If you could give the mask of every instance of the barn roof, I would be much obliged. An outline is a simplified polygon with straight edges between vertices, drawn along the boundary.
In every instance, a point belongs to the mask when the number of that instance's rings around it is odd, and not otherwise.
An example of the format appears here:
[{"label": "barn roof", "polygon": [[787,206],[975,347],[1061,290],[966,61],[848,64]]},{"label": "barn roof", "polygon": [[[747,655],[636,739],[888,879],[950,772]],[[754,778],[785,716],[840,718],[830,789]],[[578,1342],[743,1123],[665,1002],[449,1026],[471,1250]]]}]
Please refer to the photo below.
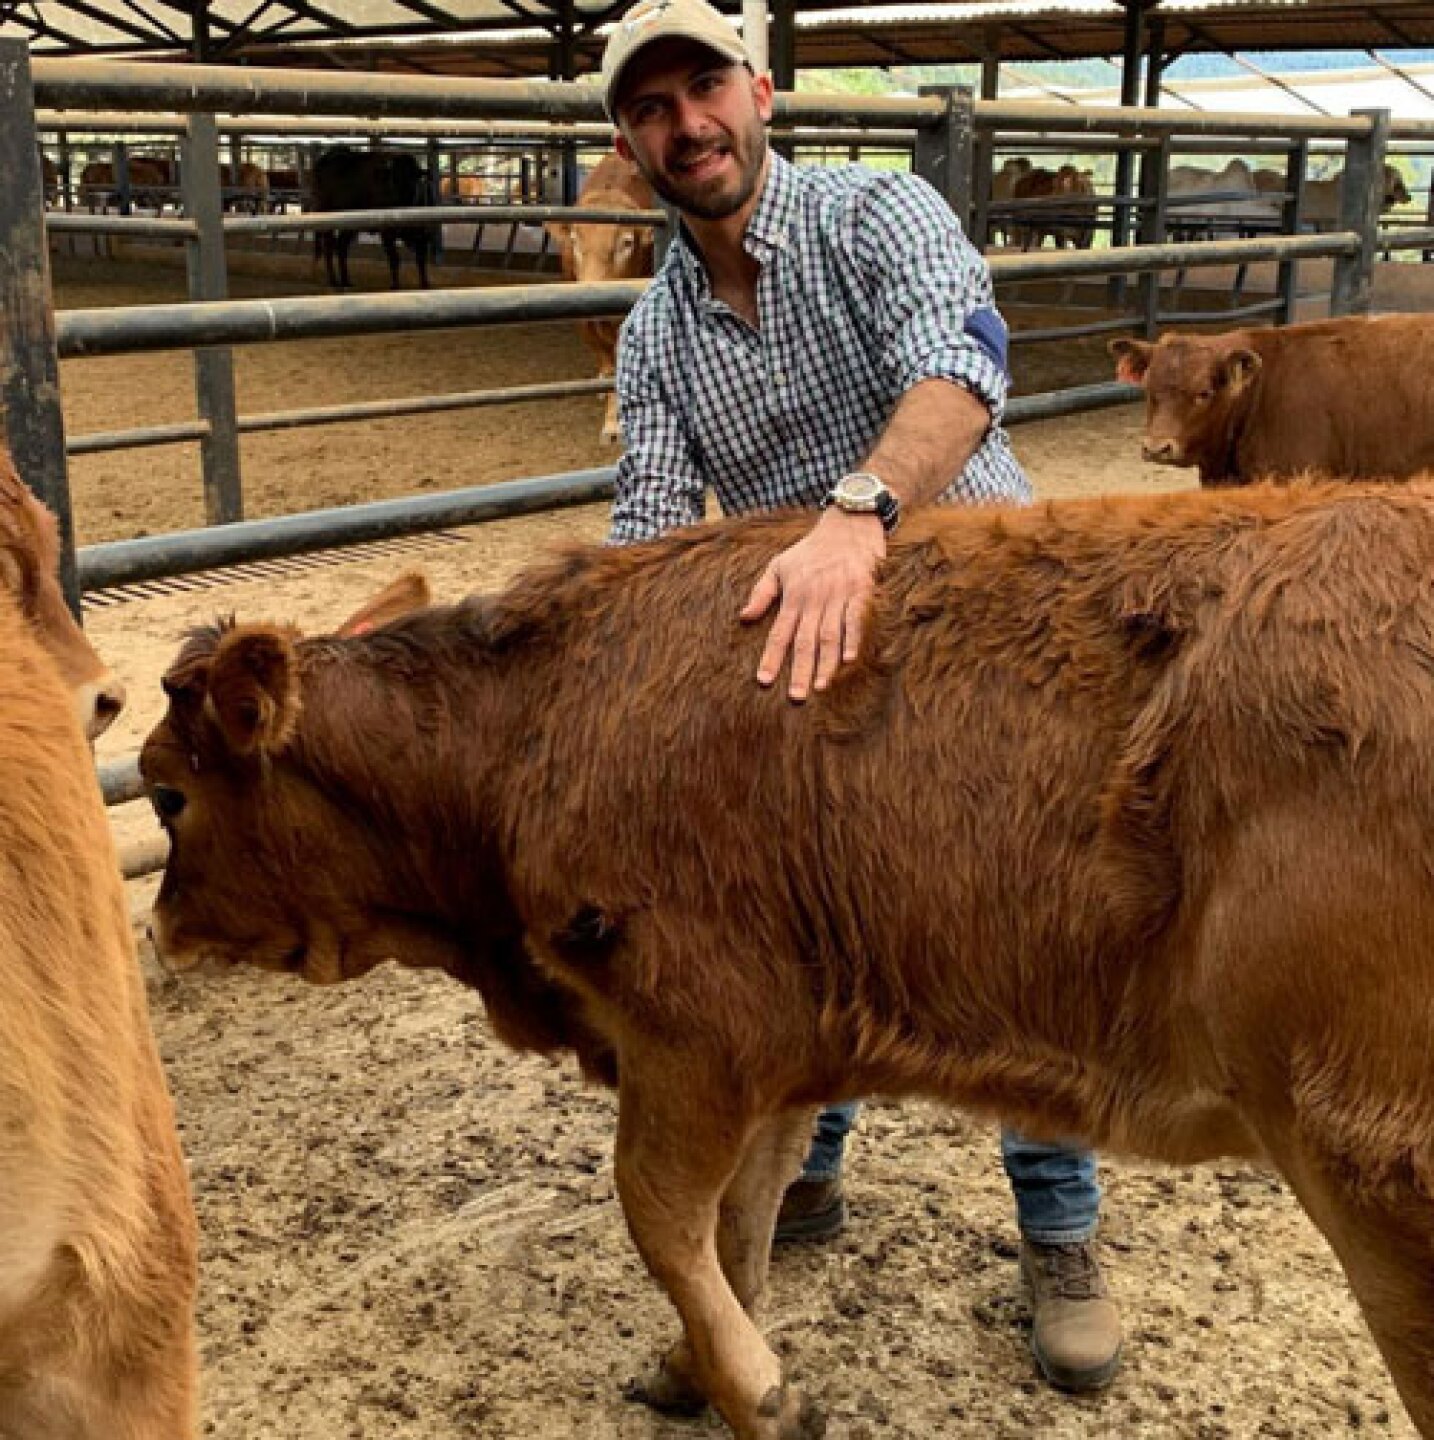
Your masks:
[{"label": "barn roof", "polygon": [[[208,0],[211,59],[499,76],[544,74],[563,5],[573,5],[579,71],[596,68],[604,24],[627,6],[623,0],[272,0]],[[805,0],[797,0],[797,64],[802,68],[956,62],[977,59],[993,47],[1006,60],[1048,60],[1116,55],[1121,50],[1126,18],[1119,0]],[[1146,11],[1162,19],[1167,52],[1367,49],[1434,45],[1434,0],[1155,0]],[[27,37],[35,54],[128,53],[183,58],[192,44],[194,0],[0,0],[0,34]],[[718,0],[735,12],[739,0]]]}]

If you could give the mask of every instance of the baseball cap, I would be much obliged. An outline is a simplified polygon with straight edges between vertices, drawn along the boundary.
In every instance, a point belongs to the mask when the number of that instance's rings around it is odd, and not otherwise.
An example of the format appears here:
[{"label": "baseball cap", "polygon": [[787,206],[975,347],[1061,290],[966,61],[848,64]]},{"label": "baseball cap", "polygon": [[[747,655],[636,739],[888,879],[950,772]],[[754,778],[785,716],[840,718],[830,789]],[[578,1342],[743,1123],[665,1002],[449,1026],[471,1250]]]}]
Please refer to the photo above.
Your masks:
[{"label": "baseball cap", "polygon": [[733,63],[752,64],[739,32],[718,10],[704,0],[638,0],[637,4],[618,22],[605,47],[600,74],[605,109],[610,119],[616,120],[615,104],[618,87],[624,70],[643,48],[659,39],[684,38],[700,43]]}]

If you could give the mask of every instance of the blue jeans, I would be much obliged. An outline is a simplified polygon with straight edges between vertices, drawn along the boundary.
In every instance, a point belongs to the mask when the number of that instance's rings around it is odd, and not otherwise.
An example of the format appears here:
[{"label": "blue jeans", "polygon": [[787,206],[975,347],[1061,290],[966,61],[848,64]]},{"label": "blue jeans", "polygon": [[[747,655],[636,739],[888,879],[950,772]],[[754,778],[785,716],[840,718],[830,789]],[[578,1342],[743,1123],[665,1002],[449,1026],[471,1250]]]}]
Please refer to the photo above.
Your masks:
[{"label": "blue jeans", "polygon": [[[1097,1227],[1101,1194],[1094,1155],[1085,1150],[1031,1141],[1008,1129],[1001,1134],[1002,1159],[1013,1189],[1020,1231],[1027,1239],[1047,1244],[1084,1242],[1092,1237]],[[829,1106],[819,1115],[813,1141],[802,1170],[803,1179],[835,1179],[841,1172],[846,1140],[860,1110],[858,1101]]]}]

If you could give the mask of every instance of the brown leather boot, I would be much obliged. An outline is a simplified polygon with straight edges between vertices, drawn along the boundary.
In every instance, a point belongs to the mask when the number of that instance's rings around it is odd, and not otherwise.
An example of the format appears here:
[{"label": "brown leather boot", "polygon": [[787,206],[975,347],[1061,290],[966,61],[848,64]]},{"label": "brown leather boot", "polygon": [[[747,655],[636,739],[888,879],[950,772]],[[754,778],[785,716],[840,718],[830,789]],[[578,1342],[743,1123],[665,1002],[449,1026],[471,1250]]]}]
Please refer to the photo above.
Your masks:
[{"label": "brown leather boot", "polygon": [[1032,1295],[1033,1320],[1032,1347],[1040,1372],[1051,1385],[1070,1391],[1093,1391],[1109,1384],[1118,1368],[1123,1342],[1118,1308],[1109,1296],[1092,1243],[1048,1244],[1022,1239],[1021,1268]]},{"label": "brown leather boot", "polygon": [[786,1243],[798,1241],[824,1241],[837,1237],[845,1227],[847,1214],[842,1182],[839,1177],[831,1179],[798,1178],[786,1190],[777,1218],[773,1236],[774,1243]]}]

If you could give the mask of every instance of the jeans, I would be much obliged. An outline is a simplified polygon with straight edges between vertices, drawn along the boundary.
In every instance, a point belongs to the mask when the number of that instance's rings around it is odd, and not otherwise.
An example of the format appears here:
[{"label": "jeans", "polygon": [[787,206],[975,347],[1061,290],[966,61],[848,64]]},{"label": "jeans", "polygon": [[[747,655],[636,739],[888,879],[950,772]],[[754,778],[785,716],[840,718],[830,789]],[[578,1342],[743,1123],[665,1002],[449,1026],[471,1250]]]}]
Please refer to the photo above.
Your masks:
[{"label": "jeans", "polygon": [[[1066,1146],[1035,1142],[1008,1130],[1001,1133],[1002,1159],[1013,1190],[1021,1233],[1027,1239],[1044,1244],[1077,1243],[1091,1239],[1097,1227],[1101,1194],[1094,1156],[1090,1152]],[[804,1179],[830,1180],[840,1176],[846,1140],[860,1109],[859,1102],[844,1102],[822,1110],[802,1173]]]}]

